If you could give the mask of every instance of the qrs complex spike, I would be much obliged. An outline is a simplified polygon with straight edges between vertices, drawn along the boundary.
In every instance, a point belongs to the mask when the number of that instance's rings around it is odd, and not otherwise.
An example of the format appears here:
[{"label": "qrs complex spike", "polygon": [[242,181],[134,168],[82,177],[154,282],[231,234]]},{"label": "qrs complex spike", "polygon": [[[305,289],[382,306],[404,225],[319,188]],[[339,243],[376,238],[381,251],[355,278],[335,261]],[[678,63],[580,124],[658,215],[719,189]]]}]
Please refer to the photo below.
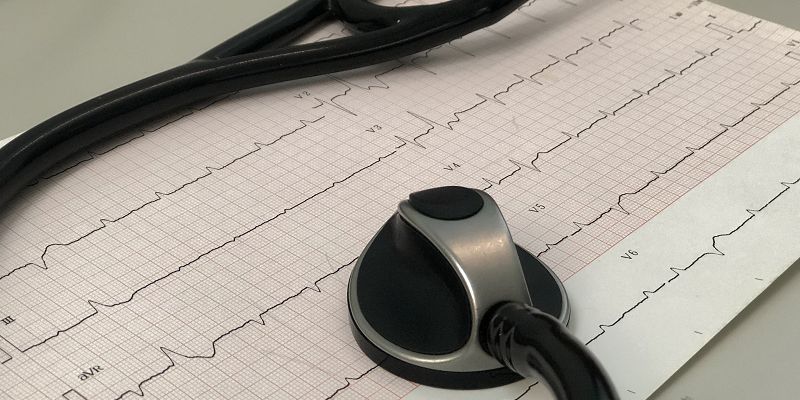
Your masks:
[{"label": "qrs complex spike", "polygon": [[600,332],[586,342],[586,345],[588,345],[606,333],[608,329],[615,326],[638,307],[680,276],[682,272],[689,270],[704,258],[710,256],[725,256],[725,253],[720,250],[717,246],[717,240],[724,237],[728,237],[733,235],[744,227],[748,223],[756,217],[756,213],[764,211],[766,209],[795,185],[800,183],[800,177],[792,181],[783,181],[779,183],[784,188],[757,209],[744,209],[748,216],[730,230],[711,237],[711,251],[706,251],[698,256],[684,267],[670,267],[669,269],[674,275],[654,288],[654,289],[642,291],[643,297],[620,314],[620,316],[610,323],[598,325]]},{"label": "qrs complex spike", "polygon": [[512,171],[505,175],[494,181],[488,178],[481,178],[488,185],[482,188],[482,190],[486,191],[490,189],[496,185],[501,185],[503,181],[513,176],[524,168],[533,170],[537,172],[541,172],[536,166],[528,163],[524,163],[511,159],[507,160],[516,167]]},{"label": "qrs complex spike", "polygon": [[[177,365],[175,357],[187,359],[209,359],[213,358],[217,355],[219,342],[224,339],[252,324],[266,326],[265,316],[272,311],[283,306],[292,300],[300,296],[309,291],[321,293],[320,283],[336,275],[343,270],[352,265],[358,260],[355,258],[314,281],[312,285],[306,286],[293,294],[284,298],[279,302],[267,308],[254,319],[249,319],[213,339],[210,344],[211,350],[209,354],[185,354],[161,346],[159,349],[169,361],[168,365],[160,371],[153,374],[139,382],[136,390],[128,390],[119,395],[116,399],[120,400],[131,394],[136,395],[140,397],[144,397],[144,385],[153,380],[165,374]],[[346,384],[334,393],[338,393],[349,385],[351,381],[359,379],[377,367],[377,365],[366,372],[355,378],[351,378],[345,377]]]},{"label": "qrs complex spike", "polygon": [[334,75],[328,75],[331,79],[346,87],[344,91],[331,97],[329,100],[324,100],[317,97],[314,98],[318,103],[311,107],[315,109],[327,104],[354,116],[358,116],[355,112],[337,102],[338,98],[347,96],[351,91],[353,87],[368,91],[379,88],[382,89],[389,89],[390,87],[388,83],[381,78],[381,77],[408,65],[399,61],[397,65],[385,71],[373,75],[373,78],[381,84],[379,85],[370,85],[364,86],[353,83],[343,78],[338,77]]},{"label": "qrs complex spike", "polygon": [[[316,98],[317,104],[311,108],[318,108],[327,104],[355,116],[355,112],[336,102],[336,98],[347,96],[353,86],[368,91],[375,88],[389,89],[390,86],[382,77],[405,66],[411,66],[436,75],[436,72],[419,65],[418,61],[430,57],[432,52],[446,46],[453,48],[472,57],[476,56],[455,46],[452,42],[448,43],[431,48],[418,55],[413,57],[406,63],[398,60],[398,65],[373,75],[373,79],[381,83],[378,85],[370,85],[364,86],[355,84],[344,79],[329,74],[330,78],[342,84],[346,87],[345,91],[327,100]],[[543,73],[550,68],[562,62],[575,66],[578,65],[569,59],[576,56],[598,42],[609,48],[611,47],[601,41],[609,38],[627,26],[643,32],[643,29],[633,24],[641,20],[637,18],[627,23],[614,20],[618,26],[599,37],[597,41],[585,37],[581,37],[586,43],[563,57],[550,55],[554,60],[527,77],[514,74],[519,80],[512,83],[503,90],[488,97],[476,93],[478,97],[505,105],[497,96],[509,93],[511,88],[525,81],[530,81],[542,85],[534,77]]]},{"label": "qrs complex spike", "polygon": [[491,101],[504,106],[508,104],[498,99],[497,98],[497,94],[490,97],[485,96],[479,93],[476,93],[475,95],[485,101]]},{"label": "qrs complex spike", "polygon": [[332,106],[353,116],[358,116],[355,112],[336,102],[337,98],[345,96],[352,90],[348,85],[343,92],[334,96],[329,100],[324,100],[317,97],[313,98],[319,103],[311,107],[314,109],[318,108],[324,105]]}]

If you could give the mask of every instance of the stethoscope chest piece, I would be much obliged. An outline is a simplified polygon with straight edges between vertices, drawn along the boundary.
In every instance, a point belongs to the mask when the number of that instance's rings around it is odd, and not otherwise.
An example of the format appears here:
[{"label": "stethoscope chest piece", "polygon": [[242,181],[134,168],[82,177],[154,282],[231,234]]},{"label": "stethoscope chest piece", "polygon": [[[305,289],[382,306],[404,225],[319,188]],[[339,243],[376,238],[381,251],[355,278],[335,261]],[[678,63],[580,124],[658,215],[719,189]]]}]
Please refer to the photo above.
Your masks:
[{"label": "stethoscope chest piece", "polygon": [[505,302],[515,302],[533,307],[552,316],[565,325],[569,319],[569,307],[566,293],[558,277],[532,254],[514,243],[500,211],[493,199],[486,192],[460,187],[441,187],[413,193],[398,205],[398,210],[383,226],[366,247],[353,269],[348,287],[348,302],[352,330],[358,344],[371,359],[382,367],[404,378],[427,385],[461,389],[494,387],[521,379],[519,375],[497,361],[482,345],[484,316],[494,307]]}]

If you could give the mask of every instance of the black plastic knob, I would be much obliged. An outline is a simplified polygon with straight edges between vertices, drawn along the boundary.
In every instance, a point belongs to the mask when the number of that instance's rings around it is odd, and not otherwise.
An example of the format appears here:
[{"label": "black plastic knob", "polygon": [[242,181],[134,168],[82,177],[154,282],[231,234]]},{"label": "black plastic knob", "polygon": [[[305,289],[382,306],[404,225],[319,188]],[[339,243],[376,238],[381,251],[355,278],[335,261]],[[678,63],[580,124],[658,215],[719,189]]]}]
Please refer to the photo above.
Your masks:
[{"label": "black plastic knob", "polygon": [[414,209],[429,217],[444,220],[458,220],[467,218],[476,214],[482,209],[484,202],[479,193],[472,189],[458,186],[444,186],[411,193],[409,196],[409,202]]}]

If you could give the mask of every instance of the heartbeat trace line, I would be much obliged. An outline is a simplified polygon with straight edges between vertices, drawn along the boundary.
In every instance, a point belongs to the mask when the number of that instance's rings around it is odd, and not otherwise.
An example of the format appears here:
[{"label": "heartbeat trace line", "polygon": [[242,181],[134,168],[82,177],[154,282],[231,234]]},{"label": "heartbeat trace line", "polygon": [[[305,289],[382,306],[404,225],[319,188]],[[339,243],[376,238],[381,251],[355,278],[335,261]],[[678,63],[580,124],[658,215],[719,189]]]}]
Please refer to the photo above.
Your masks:
[{"label": "heartbeat trace line", "polygon": [[610,47],[609,45],[603,42],[603,40],[608,38],[614,33],[624,28],[625,26],[624,24],[618,23],[619,27],[616,28],[610,32],[608,34],[601,37],[597,40],[600,44],[606,46],[606,47]]},{"label": "heartbeat trace line", "polygon": [[743,28],[736,31],[723,25],[719,24],[715,22],[710,22],[705,25],[705,27],[716,32],[726,35],[726,40],[729,40],[733,38],[735,34],[738,34],[751,31],[757,27],[763,20],[757,20],[751,27],[747,28]]},{"label": "heartbeat trace line", "polygon": [[610,328],[618,324],[627,315],[646,301],[653,295],[665,287],[680,276],[680,271],[687,271],[707,256],[725,256],[725,253],[720,250],[717,246],[717,239],[724,237],[731,236],[744,227],[749,222],[756,217],[756,213],[763,211],[789,190],[791,186],[800,182],[800,177],[793,181],[783,181],[779,183],[784,188],[760,207],[756,209],[744,209],[749,216],[746,218],[730,231],[712,236],[711,240],[713,251],[707,251],[701,254],[686,266],[682,268],[674,267],[669,268],[675,275],[663,282],[653,290],[649,290],[641,291],[644,297],[632,306],[623,312],[616,320],[609,324],[602,324],[598,325],[600,332],[585,343],[588,345],[607,332],[607,328]]},{"label": "heartbeat trace line", "polygon": [[687,146],[686,149],[690,151],[671,166],[662,171],[650,171],[654,176],[640,187],[634,191],[623,193],[618,196],[616,204],[613,205],[593,219],[585,222],[572,221],[577,229],[571,233],[562,237],[554,243],[546,243],[546,248],[538,253],[537,257],[542,255],[565,240],[583,231],[586,226],[590,226],[598,221],[603,217],[613,211],[618,211],[626,215],[632,214],[621,205],[622,199],[626,196],[631,196],[640,193],[661,177],[674,169],[684,161],[704,148],[721,136],[744,121],[756,112],[773,101],[792,87],[800,83],[800,80],[793,83],[781,83],[786,87],[778,92],[768,100],[763,103],[751,103],[755,108],[747,113],[731,124],[719,123],[723,130],[717,133],[700,146],[695,148]]},{"label": "heartbeat trace line", "polygon": [[[18,351],[24,352],[39,346],[81,324],[99,313],[97,306],[112,307],[130,302],[138,293],[156,283],[161,281],[178,272],[214,251],[221,248],[261,226],[284,214],[290,210],[306,202],[332,188],[338,182],[334,182],[334,184],[293,206],[286,209],[277,215],[238,235],[222,244],[202,253],[192,260],[180,266],[176,269],[161,277],[137,289],[126,299],[116,303],[112,303],[108,305],[91,300],[87,300],[92,310],[89,314],[68,327],[57,330],[55,333],[38,342],[21,349],[13,345]],[[482,101],[465,109],[460,110],[453,113],[455,119],[447,122],[443,125],[410,112],[408,112],[422,120],[430,123],[431,127],[425,132],[415,137],[414,141],[421,137],[431,133],[435,125],[448,127],[446,129],[453,130],[453,124],[461,121],[459,115],[474,109],[487,101],[482,99]],[[368,166],[360,169],[338,183],[342,183],[354,175],[376,164],[397,152],[397,150],[405,144],[405,142],[397,146],[394,151],[378,158],[377,160]],[[557,60],[531,75],[534,76],[541,73],[559,62]],[[573,53],[578,54],[579,50]]]},{"label": "heartbeat trace line", "polygon": [[[326,104],[332,106],[352,115],[357,115],[355,112],[336,102],[336,98],[342,97],[348,95],[352,87],[356,87],[368,91],[374,88],[390,89],[390,85],[380,77],[406,66],[414,67],[430,73],[436,76],[436,72],[419,65],[418,61],[425,58],[429,58],[432,52],[446,46],[450,47],[460,52],[469,56],[475,57],[475,55],[456,46],[453,42],[463,38],[459,38],[438,46],[428,49],[421,54],[413,57],[407,62],[400,60],[396,60],[399,64],[387,70],[374,75],[374,79],[381,83],[381,85],[369,85],[365,87],[348,81],[331,74],[330,78],[346,86],[345,92],[333,96],[330,100],[325,100],[315,97],[317,103],[312,108],[318,108]],[[609,38],[614,34],[626,26],[632,27],[640,31],[644,30],[634,24],[640,21],[638,18],[626,23],[615,20],[614,21],[618,26],[600,37],[596,42],[590,39],[583,37],[582,38],[589,42],[575,51],[562,58],[557,58],[551,55],[555,60],[527,78],[516,76],[521,80],[510,86],[521,83],[526,80],[540,84],[542,83],[532,78],[535,76],[542,73],[547,69],[561,62],[565,62],[574,65],[569,59],[595,43],[599,43],[609,48],[612,47],[601,41]],[[495,31],[489,31],[495,34],[508,38],[508,36]],[[497,94],[493,97],[496,102],[506,105],[497,98]],[[476,95],[480,97],[485,97],[478,94]]]},{"label": "heartbeat trace line", "polygon": [[20,352],[24,352],[40,346],[57,337],[61,334],[67,332],[100,313],[98,307],[110,308],[131,302],[139,293],[179,272],[208,255],[233,243],[238,239],[271,222],[339,185],[397,153],[396,149],[379,157],[370,163],[362,167],[343,178],[335,181],[326,187],[320,190],[289,207],[285,208],[281,211],[236,235],[224,242],[201,253],[194,258],[168,273],[140,287],[131,293],[126,299],[113,303],[105,304],[91,300],[86,301],[92,309],[91,312],[68,327],[60,329],[53,334],[40,341],[30,345],[22,349],[17,348]]},{"label": "heartbeat trace line", "polygon": [[359,88],[363,90],[370,91],[376,88],[384,89],[388,89],[391,87],[381,77],[401,68],[408,65],[401,61],[397,60],[397,65],[385,71],[378,73],[373,76],[376,81],[380,82],[380,85],[369,85],[365,86],[356,84],[349,81],[343,78],[336,77],[335,75],[329,75],[330,78],[348,87],[355,87]]},{"label": "heartbeat trace line", "polygon": [[332,106],[353,116],[357,116],[357,114],[351,110],[339,104],[335,101],[336,97],[345,96],[351,91],[351,87],[347,87],[344,92],[333,97],[329,100],[323,100],[317,97],[313,98],[319,103],[310,108],[314,109],[327,105]]},{"label": "heartbeat trace line", "polygon": [[602,121],[618,114],[618,113],[638,100],[648,95],[668,81],[682,75],[698,63],[703,60],[716,54],[721,49],[717,48],[709,53],[695,51],[702,56],[687,65],[678,72],[666,71],[670,74],[659,81],[652,87],[645,91],[633,90],[636,95],[615,109],[610,112],[602,110],[597,111],[602,115],[574,134],[567,132],[561,132],[567,137],[547,150],[538,151],[530,163],[530,165],[513,160],[508,160],[517,167],[496,181],[485,177],[481,179],[488,184],[481,189],[486,191],[496,185],[500,185],[505,180],[511,177],[524,168],[532,169],[538,172],[542,172],[536,163],[542,155],[550,153],[574,139],[578,139],[584,133],[590,130]]},{"label": "heartbeat trace line", "polygon": [[78,242],[106,228],[110,224],[118,222],[139,211],[150,205],[151,205],[196,183],[210,176],[216,171],[221,171],[233,164],[254,154],[265,148],[273,145],[285,138],[290,136],[309,126],[309,124],[315,123],[323,119],[325,115],[311,121],[300,119],[301,126],[287,133],[281,135],[271,141],[265,143],[259,142],[253,142],[255,148],[244,153],[217,167],[207,166],[203,167],[207,172],[166,192],[154,191],[155,198],[145,202],[138,206],[115,218],[99,218],[100,225],[78,237],[65,242],[51,243],[46,245],[40,256],[41,264],[33,263],[29,263],[19,266],[0,276],[0,281],[10,276],[16,272],[29,267],[37,267],[43,270],[47,270],[48,268],[45,258],[51,248],[68,246]]},{"label": "heartbeat trace line", "polygon": [[377,369],[387,359],[386,358],[375,364],[375,365],[356,377],[345,377],[346,384],[343,386],[337,389],[330,395],[325,398],[325,400],[330,400],[332,399],[341,392],[345,390],[350,386],[352,382],[356,382],[371,372]]},{"label": "heartbeat trace line", "polygon": [[[308,285],[277,303],[267,308],[254,319],[249,319],[215,338],[211,343],[211,352],[208,354],[200,354],[188,355],[163,347],[158,348],[170,362],[168,366],[144,379],[138,384],[136,390],[128,390],[119,395],[115,400],[120,400],[129,394],[133,394],[143,398],[144,395],[144,385],[149,382],[163,375],[177,365],[172,355],[187,359],[210,359],[215,357],[218,351],[218,345],[220,341],[252,324],[266,326],[267,322],[264,317],[272,311],[287,304],[290,301],[309,291],[319,293],[323,293],[319,285],[322,282],[351,266],[357,261],[357,257],[319,278],[310,285]],[[332,397],[349,386],[351,382],[360,378],[378,367],[380,362],[357,377],[353,378],[349,377],[345,377],[346,384],[335,391],[328,399]]]}]

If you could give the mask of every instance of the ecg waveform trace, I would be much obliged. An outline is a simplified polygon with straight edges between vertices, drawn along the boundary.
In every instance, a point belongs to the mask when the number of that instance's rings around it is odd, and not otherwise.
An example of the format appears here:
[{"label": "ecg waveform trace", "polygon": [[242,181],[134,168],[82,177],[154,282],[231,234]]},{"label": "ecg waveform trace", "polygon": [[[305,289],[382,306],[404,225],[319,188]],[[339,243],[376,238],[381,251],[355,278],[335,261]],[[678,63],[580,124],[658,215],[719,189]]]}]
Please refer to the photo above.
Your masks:
[{"label": "ecg waveform trace", "polygon": [[[95,300],[87,300],[92,312],[86,316],[78,320],[73,324],[59,329],[53,334],[45,338],[22,349],[22,351],[26,351],[31,348],[42,344],[53,338],[82,323],[93,316],[97,315],[98,311],[97,306],[106,307],[114,307],[128,302],[132,300],[134,296],[151,285],[159,282],[198,260],[212,252],[219,249],[246,234],[256,229],[251,227],[244,232],[236,235],[233,239],[225,242],[201,254],[197,257],[178,267],[174,270],[132,292],[130,296],[121,300],[110,303],[105,303]],[[475,104],[464,109],[452,113],[454,118],[444,123],[439,123],[411,112],[408,113],[429,125],[429,128],[421,134],[415,137],[415,141],[421,137],[430,133],[436,126],[452,131],[454,124],[461,121],[460,115],[472,110],[484,103],[485,99]],[[219,170],[261,149],[258,143],[256,143],[256,149],[244,154],[243,156],[238,157],[219,168],[214,169]],[[296,132],[306,126],[306,121],[300,121],[304,124],[299,128],[292,131],[288,134],[282,135],[273,141],[267,144],[270,145],[275,143],[282,138]],[[275,216],[264,221],[260,224],[256,225],[256,228],[270,221],[295,207],[291,206]],[[547,65],[530,76],[536,76],[557,63],[557,61]],[[299,205],[315,197],[319,194],[332,188],[331,186],[305,199],[296,205]],[[615,32],[619,31],[621,27],[617,27],[600,37],[603,38],[608,38]],[[393,152],[377,158],[379,159],[365,168],[367,168],[395,153]],[[584,46],[570,54],[573,55],[577,54],[588,46]],[[342,181],[337,181],[333,184],[341,183],[359,171],[351,174]],[[173,193],[187,185],[184,185],[171,192]],[[88,233],[90,234],[102,229],[102,227]],[[663,80],[656,85],[659,86],[665,81]],[[101,220],[104,228],[106,223]],[[200,177],[200,178],[210,175],[210,173]],[[153,202],[147,202],[143,207]],[[129,212],[122,217],[132,214]],[[402,147],[403,143],[395,148]],[[593,123],[588,127],[590,128],[595,124]],[[317,122],[321,117],[312,122]],[[342,96],[340,94],[333,97]],[[138,207],[135,211],[142,208]],[[344,94],[348,93],[347,89]],[[189,183],[197,182],[196,180]],[[685,71],[688,67],[683,69]],[[694,61],[690,66],[695,63]],[[86,235],[80,238],[88,236]]]},{"label": "ecg waveform trace", "polygon": [[[140,397],[295,398],[401,398],[417,386],[387,373],[363,355],[350,337],[344,292],[350,270],[362,248],[404,196],[423,187],[452,184],[483,188],[497,198],[517,242],[537,253],[565,280],[800,110],[795,87],[800,81],[799,56],[784,44],[793,31],[704,3],[633,1],[590,4],[557,0],[528,1],[502,23],[416,55],[377,66],[215,99],[90,151],[29,187],[24,198],[2,220],[10,240],[1,240],[0,305],[0,349],[4,357],[0,392],[14,398],[75,397],[120,399]],[[305,39],[314,42],[347,34],[346,28],[331,26]],[[531,382],[516,396],[523,399],[539,382]],[[664,286],[642,292],[646,299]],[[686,10],[676,18],[676,3]],[[601,334],[617,322],[600,326]]]},{"label": "ecg waveform trace", "polygon": [[674,275],[662,282],[654,288],[642,291],[643,297],[629,308],[622,312],[618,318],[607,324],[601,324],[598,326],[599,332],[585,343],[589,345],[603,335],[611,328],[618,324],[628,315],[669,284],[680,277],[681,273],[690,269],[705,258],[709,256],[725,256],[726,254],[717,247],[717,241],[725,237],[733,235],[752,220],[757,217],[758,213],[766,209],[788,191],[794,187],[792,186],[800,183],[800,177],[792,181],[779,182],[783,188],[772,197],[759,207],[755,209],[745,209],[746,217],[738,224],[730,230],[722,233],[717,234],[711,237],[711,247],[713,250],[707,251],[699,255],[684,267],[670,267],[669,269]]}]

